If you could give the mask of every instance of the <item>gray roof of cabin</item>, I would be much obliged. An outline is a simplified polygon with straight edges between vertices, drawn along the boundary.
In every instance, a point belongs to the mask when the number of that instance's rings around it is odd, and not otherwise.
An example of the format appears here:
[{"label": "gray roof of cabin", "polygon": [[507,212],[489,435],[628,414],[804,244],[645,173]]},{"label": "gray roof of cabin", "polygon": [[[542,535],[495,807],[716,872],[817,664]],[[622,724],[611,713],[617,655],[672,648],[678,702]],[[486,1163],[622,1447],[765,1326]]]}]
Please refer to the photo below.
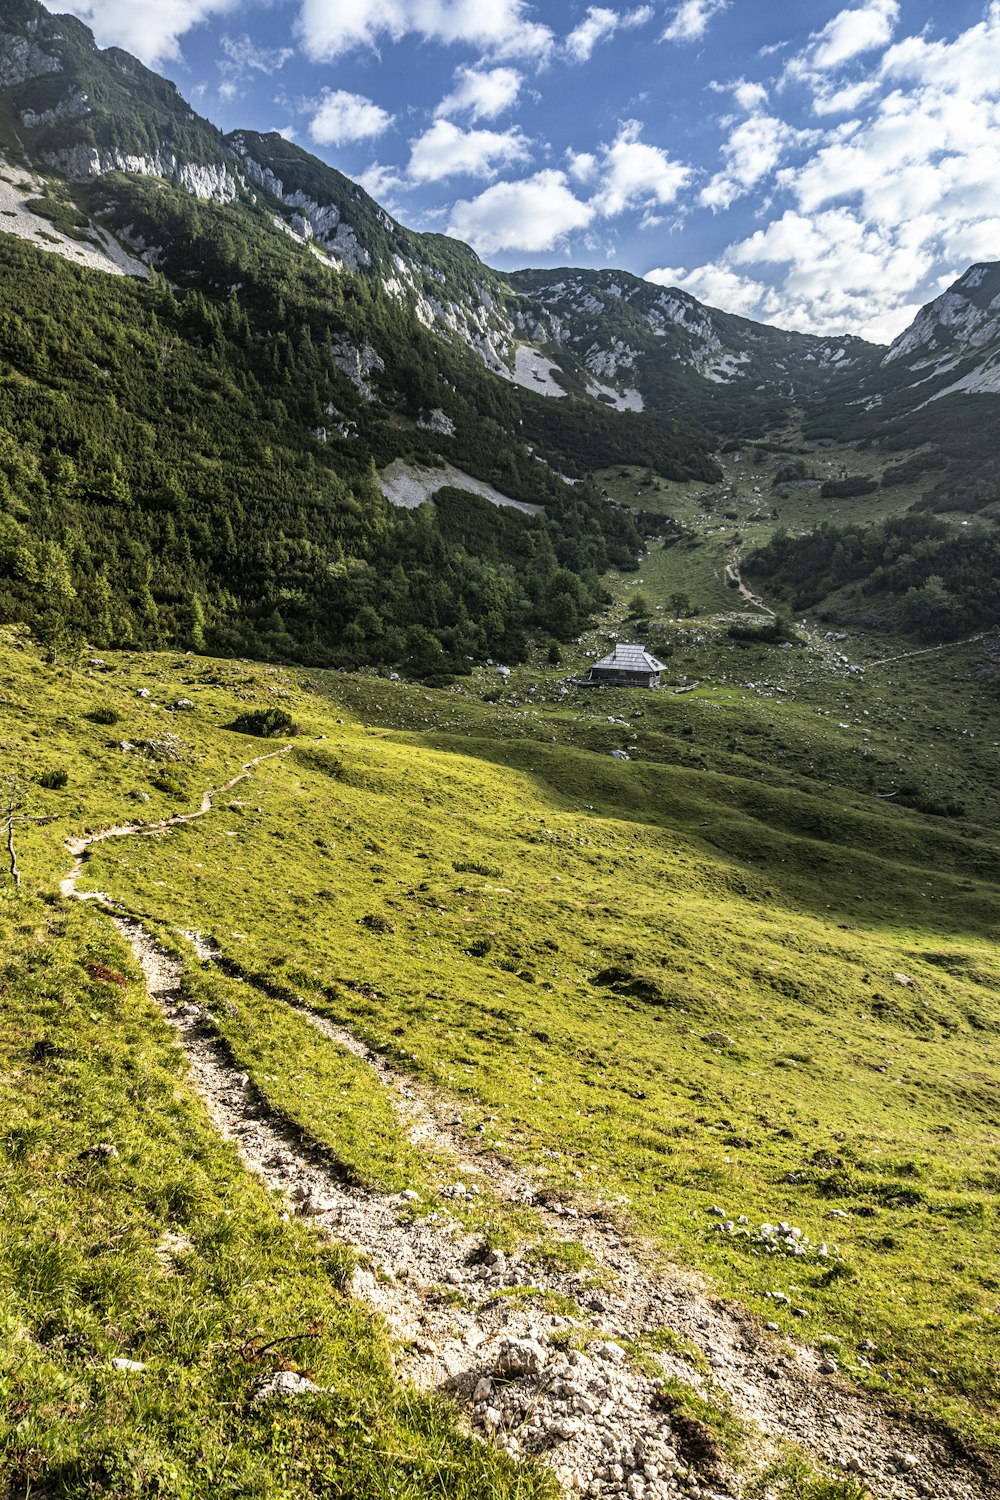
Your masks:
[{"label": "gray roof of cabin", "polygon": [[632,673],[649,673],[663,671],[665,666],[639,644],[619,643],[611,654],[593,664],[597,668],[611,669]]}]

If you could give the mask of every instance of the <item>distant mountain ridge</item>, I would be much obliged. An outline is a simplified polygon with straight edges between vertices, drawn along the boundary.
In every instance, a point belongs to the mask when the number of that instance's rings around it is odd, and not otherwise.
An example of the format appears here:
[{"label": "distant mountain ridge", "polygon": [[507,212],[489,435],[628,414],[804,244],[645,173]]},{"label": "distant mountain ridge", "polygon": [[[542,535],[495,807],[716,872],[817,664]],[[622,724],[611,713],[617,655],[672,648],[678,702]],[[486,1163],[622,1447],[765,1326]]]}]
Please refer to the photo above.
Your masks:
[{"label": "distant mountain ridge", "polygon": [[[440,235],[419,235],[401,226],[357,185],[280,136],[239,130],[226,137],[189,107],[173,86],[118,48],[99,50],[86,26],[70,17],[52,17],[32,0],[8,0],[0,34],[0,142],[12,158],[82,185],[101,184],[114,174],[168,181],[203,200],[225,205],[257,198],[273,206],[275,218],[288,233],[336,267],[377,277],[390,292],[410,300],[423,325],[466,343],[495,374],[545,395],[576,394],[622,410],[681,399],[698,413],[730,409],[722,388],[733,385],[753,409],[817,391],[831,372],[873,364],[876,348],[854,338],[833,340],[783,332],[705,307],[683,291],[657,288],[623,271],[497,274],[467,247]],[[155,265],[164,248],[143,243],[139,254]],[[117,222],[128,248],[129,225]]]},{"label": "distant mountain ridge", "polygon": [[[423,326],[465,342],[492,372],[539,394],[586,396],[619,411],[679,404],[696,420],[726,425],[736,403],[766,418],[782,403],[808,401],[842,389],[845,374],[873,405],[910,406],[954,392],[1000,391],[1000,269],[976,265],[926,308],[887,351],[854,337],[833,338],[789,332],[707,307],[680,289],[656,287],[627,272],[573,270],[497,273],[461,242],[407,230],[348,178],[283,138],[240,129],[227,136],[189,107],[173,85],[118,48],[98,49],[88,28],[70,16],[52,16],[33,0],[7,0],[0,25],[0,143],[12,158],[86,186],[118,174],[170,182],[204,201],[229,204],[258,198],[273,205],[276,225],[337,268],[377,277],[389,293],[409,299]],[[165,247],[142,243],[140,257],[156,265]],[[129,250],[127,224],[112,224]],[[917,402],[904,395],[928,382]]]},{"label": "distant mountain ridge", "polygon": [[[275,133],[222,132],[191,109],[173,85],[118,48],[98,49],[86,25],[27,0],[5,0],[0,21],[0,420],[12,445],[6,482],[14,497],[0,558],[31,557],[0,575],[0,618],[21,618],[40,577],[65,578],[63,612],[95,639],[204,640],[218,649],[314,659],[460,661],[483,647],[515,656],[532,630],[567,638],[599,600],[601,571],[633,562],[642,546],[632,516],[606,503],[590,476],[614,465],[643,465],[673,480],[718,480],[717,450],[801,423],[806,437],[862,443],[910,455],[884,483],[932,479],[927,505],[941,509],[959,492],[987,519],[999,483],[991,426],[1000,384],[1000,265],[976,265],[930,305],[891,347],[781,330],[705,306],[683,290],[655,285],[621,270],[495,271],[457,239],[407,229],[350,179]],[[522,507],[521,531],[439,487],[433,505],[402,517],[376,475],[395,462],[442,468]],[[80,529],[112,538],[107,562],[74,541]]]}]

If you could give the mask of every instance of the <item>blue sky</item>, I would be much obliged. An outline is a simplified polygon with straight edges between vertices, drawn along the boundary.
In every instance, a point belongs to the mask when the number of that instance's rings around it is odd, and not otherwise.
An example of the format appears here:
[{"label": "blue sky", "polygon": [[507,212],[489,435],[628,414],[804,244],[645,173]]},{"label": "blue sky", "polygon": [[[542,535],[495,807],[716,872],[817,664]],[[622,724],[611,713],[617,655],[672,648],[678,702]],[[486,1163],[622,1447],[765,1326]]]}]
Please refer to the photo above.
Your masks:
[{"label": "blue sky", "polygon": [[857,0],[845,6],[818,0],[673,0],[669,4],[527,0],[258,0],[51,0],[89,22],[102,45],[122,45],[173,79],[195,107],[223,128],[277,129],[359,181],[406,224],[457,234],[494,266],[615,266],[688,290],[711,304],[768,322],[815,332],[855,332],[885,343],[974,260],[1000,259],[1000,0]]}]

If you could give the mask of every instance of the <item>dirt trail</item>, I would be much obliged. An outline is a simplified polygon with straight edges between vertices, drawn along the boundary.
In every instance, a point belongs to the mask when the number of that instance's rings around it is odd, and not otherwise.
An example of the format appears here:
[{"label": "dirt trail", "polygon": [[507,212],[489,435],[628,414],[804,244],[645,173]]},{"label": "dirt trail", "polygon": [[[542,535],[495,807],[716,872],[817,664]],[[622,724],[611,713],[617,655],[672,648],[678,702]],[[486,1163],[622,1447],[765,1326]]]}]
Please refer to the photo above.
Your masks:
[{"label": "dirt trail", "polygon": [[867,662],[865,664],[865,671],[901,661],[930,654],[934,654],[972,644],[986,639],[987,632],[981,632],[973,636],[957,641],[943,643],[933,647],[921,649]]},{"label": "dirt trail", "polygon": [[752,592],[742,579],[740,569],[740,559],[738,555],[734,555],[725,565],[725,577],[727,581],[735,584],[742,598],[762,610],[771,617],[775,617],[775,611],[768,607],[760,597]]},{"label": "dirt trail", "polygon": [[71,872],[60,884],[61,895],[109,902],[104,893],[89,893],[79,897],[76,889],[90,847],[96,843],[112,838],[155,835],[169,828],[190,823],[207,815],[213,808],[214,799],[228,791],[250,776],[254,767],[262,762],[289,753],[293,747],[290,743],[281,749],[260,755],[243,764],[241,772],[219,787],[204,791],[199,807],[194,811],[172,815],[165,819],[151,822],[117,825],[90,835],[66,840],[66,847],[75,858]]},{"label": "dirt trail", "polygon": [[[311,1217],[320,1230],[355,1246],[360,1260],[350,1289],[383,1316],[400,1342],[400,1373],[421,1387],[446,1390],[468,1406],[474,1428],[515,1455],[533,1455],[552,1469],[566,1491],[616,1500],[655,1500],[740,1494],[740,1479],[701,1429],[675,1410],[670,1389],[630,1364],[623,1347],[668,1328],[697,1348],[702,1375],[686,1358],[660,1354],[663,1375],[713,1397],[722,1394],[756,1434],[760,1453],[792,1441],[835,1473],[863,1476],[876,1500],[987,1500],[996,1488],[956,1458],[941,1439],[927,1434],[835,1375],[821,1375],[817,1353],[771,1336],[737,1311],[710,1300],[696,1280],[672,1267],[659,1269],[641,1247],[626,1241],[608,1217],[582,1203],[549,1202],[529,1174],[493,1156],[464,1136],[453,1102],[397,1073],[384,1058],[301,1003],[293,1006],[335,1046],[347,1049],[373,1067],[414,1143],[452,1163],[455,1183],[442,1194],[456,1201],[481,1191],[506,1202],[532,1205],[552,1239],[584,1246],[590,1263],[580,1271],[569,1254],[536,1260],[489,1250],[446,1210],[428,1211],[414,1191],[389,1196],[347,1186],[335,1163],[274,1112],[233,1060],[208,1015],[182,998],[182,963],[120,909],[109,914],[142,966],[148,989],[189,1059],[192,1076],[220,1133],[235,1144],[247,1165],[297,1213]],[[70,844],[78,862],[101,837],[141,835],[209,812],[212,796],[236,784],[242,775],[203,799],[200,811],[157,824],[110,830]],[[210,937],[187,933],[198,959],[230,965]],[[76,897],[77,870],[62,887]]]}]

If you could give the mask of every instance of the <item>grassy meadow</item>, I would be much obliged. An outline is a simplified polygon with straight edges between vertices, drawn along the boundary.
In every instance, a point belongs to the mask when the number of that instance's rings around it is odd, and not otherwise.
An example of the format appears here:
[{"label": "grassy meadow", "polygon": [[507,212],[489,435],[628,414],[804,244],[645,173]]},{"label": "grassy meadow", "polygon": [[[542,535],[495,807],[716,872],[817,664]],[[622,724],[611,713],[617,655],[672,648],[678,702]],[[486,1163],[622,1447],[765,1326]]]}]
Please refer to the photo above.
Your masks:
[{"label": "grassy meadow", "polygon": [[[723,617],[668,618],[668,682],[694,692],[590,692],[563,684],[626,625],[629,579],[605,621],[557,668],[533,661],[503,682],[483,667],[451,689],[186,656],[107,654],[102,664],[45,665],[24,637],[8,631],[0,649],[3,772],[17,775],[29,821],[16,827],[23,889],[2,878],[9,1202],[2,1272],[10,1285],[3,1378],[25,1407],[6,1432],[11,1494],[55,1494],[66,1476],[99,1476],[120,1428],[149,1493],[307,1493],[322,1455],[350,1494],[427,1494],[437,1464],[453,1495],[542,1495],[545,1483],[468,1444],[444,1408],[400,1393],[379,1327],[343,1295],[345,1260],[278,1216],[229,1149],[215,1142],[120,939],[100,913],[56,895],[69,864],[64,837],[190,808],[266,745],[227,727],[247,707],[283,706],[301,726],[291,754],[261,765],[196,824],[93,846],[79,889],[102,891],[173,936],[194,928],[218,942],[229,972],[191,962],[187,982],[264,1094],[362,1183],[435,1192],[440,1168],[408,1145],[371,1073],[281,1003],[284,993],[335,1021],[453,1100],[471,1139],[531,1169],[549,1189],[605,1205],[632,1233],[791,1336],[835,1351],[845,1373],[1000,1455],[996,1345],[1000,956],[996,947],[998,703],[988,642],[847,675],[837,651],[868,662],[891,651],[873,638],[830,647],[818,632],[787,649],[732,640]],[[319,1383],[350,1394],[341,1426],[306,1408],[265,1419],[246,1398],[260,1370],[237,1351],[278,1336]],[[788,1219],[828,1252],[790,1259],[721,1229],[716,1207],[752,1226]],[[651,584],[641,572],[653,611],[673,590],[699,588],[682,570]],[[507,1241],[533,1231],[487,1204],[485,1231]],[[156,1246],[168,1231],[191,1242],[177,1266],[163,1272]],[[153,1381],[107,1369],[113,1351],[149,1364]],[[117,1160],[83,1167],[79,1153],[98,1140],[116,1144]],[[89,975],[95,961],[128,979],[124,987]]]}]

